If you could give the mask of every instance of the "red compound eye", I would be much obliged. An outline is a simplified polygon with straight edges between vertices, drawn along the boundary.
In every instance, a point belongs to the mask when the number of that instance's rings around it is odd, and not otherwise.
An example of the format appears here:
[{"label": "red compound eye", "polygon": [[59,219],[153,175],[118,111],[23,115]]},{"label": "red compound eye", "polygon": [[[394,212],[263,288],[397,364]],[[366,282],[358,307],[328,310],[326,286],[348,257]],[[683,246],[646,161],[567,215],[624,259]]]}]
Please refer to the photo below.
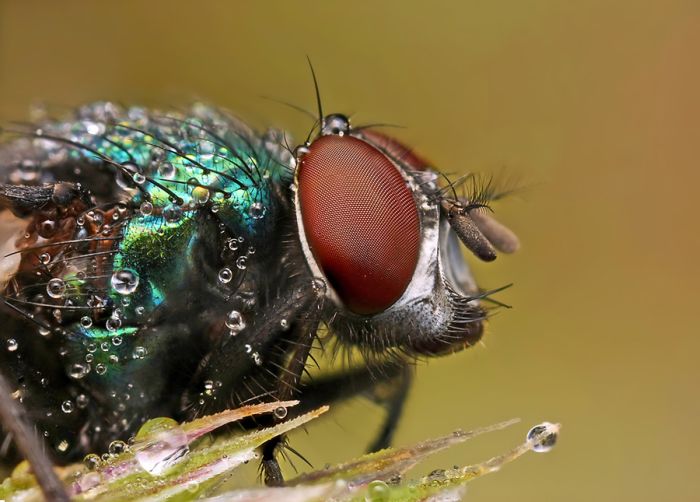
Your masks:
[{"label": "red compound eye", "polygon": [[355,137],[330,135],[321,137],[312,143],[299,168],[298,181],[300,207],[306,238],[319,265],[347,308],[358,314],[372,314],[383,311],[397,300],[409,284],[416,266],[420,244],[420,227],[417,208],[411,192],[399,171],[383,153]]}]

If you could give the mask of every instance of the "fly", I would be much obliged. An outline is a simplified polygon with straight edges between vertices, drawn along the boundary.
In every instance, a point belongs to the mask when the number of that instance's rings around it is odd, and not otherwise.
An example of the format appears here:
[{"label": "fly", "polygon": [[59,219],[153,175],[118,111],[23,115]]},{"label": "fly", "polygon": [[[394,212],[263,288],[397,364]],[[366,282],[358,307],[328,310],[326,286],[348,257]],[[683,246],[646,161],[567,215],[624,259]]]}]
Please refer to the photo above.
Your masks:
[{"label": "fly", "polygon": [[[374,127],[355,127],[344,114],[324,115],[318,98],[319,113],[309,140],[291,149],[284,133],[274,130],[260,134],[221,110],[197,104],[185,112],[163,112],[102,102],[84,106],[66,119],[5,130],[10,139],[0,149],[0,201],[2,226],[15,235],[4,242],[0,262],[5,350],[0,351],[0,364],[13,396],[47,442],[53,462],[65,463],[130,437],[148,418],[163,416],[183,420],[254,402],[301,399],[300,413],[317,405],[390,384],[382,399],[389,413],[370,450],[388,447],[411,380],[410,366],[417,358],[438,356],[471,347],[481,339],[492,292],[479,289],[461,252],[462,244],[485,262],[519,247],[515,235],[492,217],[489,204],[504,194],[475,174],[452,183],[409,148]],[[329,376],[300,382],[319,338],[327,351],[329,340],[362,353],[365,363]],[[276,455],[286,444],[277,438],[263,447],[263,467],[267,484],[283,482]],[[2,455],[13,458],[12,434],[4,436]],[[268,418],[272,422],[288,418],[285,410]]]}]

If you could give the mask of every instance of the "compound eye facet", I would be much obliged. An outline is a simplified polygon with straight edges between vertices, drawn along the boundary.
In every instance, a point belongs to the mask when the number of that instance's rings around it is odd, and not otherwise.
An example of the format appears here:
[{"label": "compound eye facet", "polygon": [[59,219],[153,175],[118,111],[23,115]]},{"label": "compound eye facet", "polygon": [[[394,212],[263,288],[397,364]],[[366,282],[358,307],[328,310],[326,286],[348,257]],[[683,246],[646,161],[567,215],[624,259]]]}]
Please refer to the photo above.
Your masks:
[{"label": "compound eye facet", "polygon": [[302,158],[297,176],[301,217],[307,241],[318,264],[346,307],[357,314],[368,315],[383,311],[399,299],[410,282],[417,264],[421,238],[418,211],[412,193],[398,169],[383,153],[367,143],[354,137],[329,135],[320,137],[310,145],[308,153]]}]

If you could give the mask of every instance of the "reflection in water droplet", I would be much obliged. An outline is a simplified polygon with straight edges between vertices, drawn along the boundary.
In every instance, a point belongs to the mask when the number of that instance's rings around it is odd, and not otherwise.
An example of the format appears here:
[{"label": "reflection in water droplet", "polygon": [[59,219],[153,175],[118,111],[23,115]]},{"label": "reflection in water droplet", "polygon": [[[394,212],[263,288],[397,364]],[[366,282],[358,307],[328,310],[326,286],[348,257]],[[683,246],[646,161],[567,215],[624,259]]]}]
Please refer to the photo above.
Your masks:
[{"label": "reflection in water droplet", "polygon": [[287,415],[287,408],[285,407],[279,406],[281,407],[276,408],[273,413],[276,419],[280,420],[284,419]]},{"label": "reflection in water droplet", "polygon": [[181,219],[182,215],[182,208],[178,205],[172,204],[168,204],[163,210],[163,216],[165,220],[169,223],[175,223]]},{"label": "reflection in water droplet", "polygon": [[382,502],[386,501],[390,499],[390,489],[388,485],[383,481],[379,480],[375,480],[370,482],[367,488],[367,496],[365,500],[369,502]]},{"label": "reflection in water droplet", "polygon": [[175,420],[168,418],[157,418],[148,421],[142,426],[135,438],[132,449],[139,464],[145,471],[155,476],[161,475],[175,465],[185,457],[189,451],[188,438],[186,433]]},{"label": "reflection in water droplet", "polygon": [[101,460],[99,456],[93,453],[84,456],[83,463],[88,470],[93,471],[97,469],[101,464]]},{"label": "reflection in water droplet", "polygon": [[81,326],[87,329],[91,327],[93,323],[92,317],[88,316],[85,316],[81,317],[80,322]]},{"label": "reflection in water droplet", "polygon": [[75,379],[80,379],[89,374],[90,368],[89,364],[77,363],[71,365],[68,369],[68,377]]},{"label": "reflection in water droplet", "polygon": [[84,394],[79,394],[76,398],[76,403],[78,407],[79,408],[84,409],[89,403],[89,398]]},{"label": "reflection in water droplet", "polygon": [[168,162],[162,162],[158,167],[158,174],[163,178],[168,179],[172,179],[176,174],[176,168],[172,163]]},{"label": "reflection in water droplet", "polygon": [[236,310],[231,310],[227,315],[225,322],[226,326],[230,329],[231,335],[235,335],[244,329],[246,325],[245,324],[242,314]]},{"label": "reflection in water droplet", "polygon": [[533,442],[532,450],[539,453],[547,452],[551,450],[556,443],[558,436],[559,425],[547,422],[544,422],[531,428],[527,435],[527,440]]},{"label": "reflection in water droplet", "polygon": [[140,205],[139,210],[140,211],[142,215],[147,216],[152,214],[153,210],[153,206],[151,202],[145,201]]},{"label": "reflection in water droplet", "polygon": [[52,298],[61,298],[64,294],[66,290],[66,286],[64,281],[59,278],[53,278],[48,282],[47,287],[47,291],[48,295]]},{"label": "reflection in water droplet", "polygon": [[265,213],[265,207],[262,203],[258,202],[255,202],[250,206],[249,211],[249,215],[254,219],[259,219],[263,217]]},{"label": "reflection in water droplet", "polygon": [[122,320],[117,317],[111,317],[106,321],[105,325],[107,330],[110,331],[116,331],[120,326],[121,328],[121,321]]},{"label": "reflection in water droplet", "polygon": [[232,272],[229,268],[225,267],[220,270],[218,274],[218,278],[219,282],[225,284],[231,281],[233,277],[233,273]]},{"label": "reflection in water droplet", "polygon": [[6,344],[7,349],[9,352],[13,352],[17,350],[18,348],[18,343],[15,339],[11,338],[7,339]]},{"label": "reflection in water droplet", "polygon": [[67,414],[72,413],[73,409],[74,411],[74,406],[71,400],[66,400],[62,402],[61,407],[62,411]]},{"label": "reflection in water droplet", "polygon": [[122,295],[129,295],[133,293],[138,286],[140,278],[136,272],[128,269],[115,270],[111,277],[111,284],[115,291]]},{"label": "reflection in water droplet", "polygon": [[119,440],[115,440],[110,443],[108,449],[109,454],[115,456],[120,454],[124,452],[128,449],[128,445],[123,441]]}]

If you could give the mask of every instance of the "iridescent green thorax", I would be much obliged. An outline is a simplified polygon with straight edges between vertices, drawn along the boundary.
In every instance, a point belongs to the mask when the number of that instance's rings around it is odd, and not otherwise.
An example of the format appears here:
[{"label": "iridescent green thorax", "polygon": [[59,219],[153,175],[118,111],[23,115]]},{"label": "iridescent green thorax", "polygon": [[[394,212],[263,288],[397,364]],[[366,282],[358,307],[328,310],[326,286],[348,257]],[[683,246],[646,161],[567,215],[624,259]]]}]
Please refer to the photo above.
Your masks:
[{"label": "iridescent green thorax", "polygon": [[[266,148],[265,140],[234,119],[216,110],[197,104],[185,114],[152,112],[139,108],[121,109],[109,103],[98,103],[79,109],[75,120],[43,124],[39,141],[48,154],[81,166],[81,176],[89,178],[88,170],[107,171],[122,205],[118,208],[97,206],[78,221],[76,234],[96,238],[106,236],[115,242],[110,249],[101,248],[78,258],[58,276],[66,286],[65,299],[77,306],[104,308],[100,319],[93,319],[89,311],[74,328],[87,339],[121,337],[135,333],[134,326],[144,323],[168,297],[179,294],[187,276],[197,269],[192,250],[204,240],[213,238],[211,226],[203,225],[202,219],[213,214],[235,247],[244,242],[252,248],[263,243],[275,213],[273,188],[290,177],[288,162]],[[76,277],[76,270],[98,270],[95,277]],[[101,187],[90,187],[99,200]]]}]

